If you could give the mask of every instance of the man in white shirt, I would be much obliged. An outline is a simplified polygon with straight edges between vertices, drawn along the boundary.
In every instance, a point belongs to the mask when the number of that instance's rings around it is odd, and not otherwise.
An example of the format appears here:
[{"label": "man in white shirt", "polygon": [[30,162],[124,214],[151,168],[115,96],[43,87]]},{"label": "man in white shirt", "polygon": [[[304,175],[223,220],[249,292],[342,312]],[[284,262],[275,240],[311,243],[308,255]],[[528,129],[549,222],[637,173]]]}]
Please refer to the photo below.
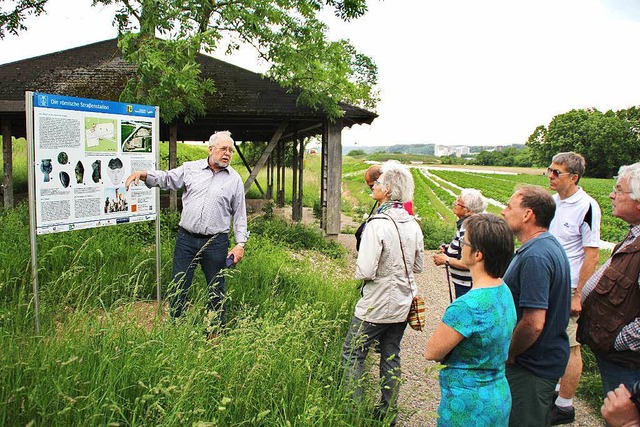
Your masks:
[{"label": "man in white shirt", "polygon": [[[173,280],[168,295],[170,302],[170,315],[174,318],[179,318],[185,310],[188,289],[191,285],[194,272],[198,264],[202,267],[208,286],[208,296],[207,308],[211,319],[210,337],[216,336],[216,328],[224,322],[225,278],[218,273],[225,267],[225,261],[228,257],[233,264],[237,264],[244,257],[244,247],[248,237],[244,187],[241,177],[230,165],[231,159],[234,152],[234,142],[229,131],[220,131],[213,134],[210,138],[207,158],[185,163],[174,169],[167,171],[154,170],[133,172],[127,179],[125,184],[127,191],[132,183],[138,185],[139,181],[143,181],[147,187],[175,190],[184,189],[182,196],[183,207],[173,256]],[[232,222],[236,243],[233,248],[229,249],[229,233]]]},{"label": "man in white shirt", "polygon": [[559,392],[551,411],[550,425],[572,423],[575,419],[575,411],[573,401],[580,380],[582,369],[582,362],[580,346],[576,339],[577,321],[581,311],[581,296],[584,285],[597,267],[599,252],[601,211],[596,201],[577,185],[585,170],[585,160],[581,155],[573,152],[563,152],[554,156],[551,165],[547,170],[550,188],[558,192],[553,197],[556,204],[556,212],[549,229],[562,245],[566,252],[570,262],[572,295],[571,302],[571,316],[567,330],[570,342],[570,355],[564,375],[560,380]]}]

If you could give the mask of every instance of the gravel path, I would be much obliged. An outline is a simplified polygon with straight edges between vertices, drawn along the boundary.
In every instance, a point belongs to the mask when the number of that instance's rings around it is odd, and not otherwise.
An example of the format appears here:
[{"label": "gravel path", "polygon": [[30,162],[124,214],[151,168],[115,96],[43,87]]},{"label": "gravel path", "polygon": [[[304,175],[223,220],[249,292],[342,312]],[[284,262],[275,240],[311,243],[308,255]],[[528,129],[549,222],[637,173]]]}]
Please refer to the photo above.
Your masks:
[{"label": "gravel path", "polygon": [[[398,426],[414,427],[435,426],[440,394],[438,379],[438,364],[425,360],[423,356],[427,340],[435,329],[449,303],[449,296],[444,268],[433,265],[432,256],[438,251],[425,251],[425,267],[424,272],[416,276],[419,292],[425,299],[427,307],[427,315],[425,331],[419,332],[407,327],[402,343],[402,366],[404,382],[402,386],[399,399],[400,413],[398,421]],[[576,410],[576,421],[568,426],[600,426],[604,425],[600,415],[578,400],[575,404]],[[337,240],[348,249],[355,265],[356,252],[355,247],[355,239],[353,235],[341,234]],[[378,369],[375,365],[371,372],[372,377],[377,378]]]}]

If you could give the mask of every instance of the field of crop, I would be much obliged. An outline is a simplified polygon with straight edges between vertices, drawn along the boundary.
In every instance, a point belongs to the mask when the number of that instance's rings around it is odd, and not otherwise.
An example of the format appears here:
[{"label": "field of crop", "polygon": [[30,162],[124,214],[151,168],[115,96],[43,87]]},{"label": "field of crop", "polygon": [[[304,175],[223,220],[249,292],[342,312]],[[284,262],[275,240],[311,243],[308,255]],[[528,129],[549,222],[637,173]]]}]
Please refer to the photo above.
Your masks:
[{"label": "field of crop", "polygon": [[[518,184],[529,184],[538,185],[548,189],[548,180],[545,176],[521,174],[513,175],[467,172],[448,170],[431,170],[430,172],[446,181],[453,183],[463,188],[475,188],[481,190],[484,195],[500,202],[506,204]],[[615,179],[582,178],[579,185],[599,203],[602,212],[601,235],[602,241],[617,242],[623,239],[627,233],[628,228],[622,220],[613,217],[611,203],[608,196],[615,183]]]}]

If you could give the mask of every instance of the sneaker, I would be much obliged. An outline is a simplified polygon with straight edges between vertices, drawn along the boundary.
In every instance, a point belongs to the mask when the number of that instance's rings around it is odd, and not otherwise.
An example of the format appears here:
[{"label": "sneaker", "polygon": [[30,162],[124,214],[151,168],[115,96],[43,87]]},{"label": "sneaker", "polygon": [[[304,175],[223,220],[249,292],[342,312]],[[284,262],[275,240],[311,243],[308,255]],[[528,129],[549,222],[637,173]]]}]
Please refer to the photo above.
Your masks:
[{"label": "sneaker", "polygon": [[575,420],[575,410],[572,406],[570,409],[566,409],[561,408],[554,404],[551,409],[550,418],[550,426],[573,423]]}]

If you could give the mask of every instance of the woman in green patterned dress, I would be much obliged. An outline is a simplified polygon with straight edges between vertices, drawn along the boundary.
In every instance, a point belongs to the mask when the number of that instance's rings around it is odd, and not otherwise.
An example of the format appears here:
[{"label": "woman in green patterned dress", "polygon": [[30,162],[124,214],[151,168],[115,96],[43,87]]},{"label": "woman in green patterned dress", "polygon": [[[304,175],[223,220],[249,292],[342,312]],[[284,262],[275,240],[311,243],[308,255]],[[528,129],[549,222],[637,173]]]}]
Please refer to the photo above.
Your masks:
[{"label": "woman in green patterned dress", "polygon": [[516,313],[512,296],[502,277],[513,255],[514,245],[513,235],[504,219],[490,214],[475,214],[465,221],[466,234],[460,241],[462,249],[462,260],[471,271],[473,286],[469,292],[454,301],[446,310],[442,320],[427,343],[425,357],[442,363],[444,367],[440,372],[441,401],[438,410],[438,426],[507,426],[511,407],[511,396],[505,374],[505,368],[511,336],[516,323]]}]

